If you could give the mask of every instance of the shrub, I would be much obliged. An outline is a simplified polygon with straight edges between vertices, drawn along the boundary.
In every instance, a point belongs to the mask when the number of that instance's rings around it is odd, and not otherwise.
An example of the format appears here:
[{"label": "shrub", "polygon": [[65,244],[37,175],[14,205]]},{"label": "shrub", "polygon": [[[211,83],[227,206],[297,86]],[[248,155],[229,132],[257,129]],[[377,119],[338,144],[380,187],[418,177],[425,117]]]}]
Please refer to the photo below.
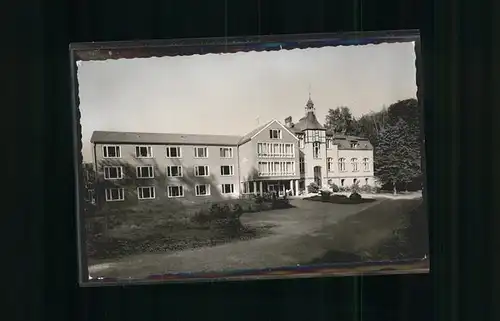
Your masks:
[{"label": "shrub", "polygon": [[357,192],[353,192],[349,197],[349,199],[354,200],[361,200],[362,198],[362,196]]},{"label": "shrub", "polygon": [[318,185],[314,182],[313,182],[309,184],[307,188],[309,194],[310,193],[318,193],[320,189]]},{"label": "shrub", "polygon": [[199,210],[192,218],[192,221],[201,224],[205,224],[222,226],[235,225],[240,226],[241,224],[239,220],[244,211],[240,204],[229,204],[225,203],[221,204],[215,203],[210,206],[208,210],[204,209]]},{"label": "shrub", "polygon": [[358,182],[357,182],[353,184],[352,185],[350,189],[351,192],[352,190],[352,193],[359,193],[360,191],[361,190]]},{"label": "shrub", "polygon": [[331,189],[333,193],[336,193],[340,191],[340,189],[335,183],[331,183],[330,186]]},{"label": "shrub", "polygon": [[364,193],[373,193],[373,188],[369,185],[362,185],[364,186],[360,187],[360,191]]},{"label": "shrub", "polygon": [[339,191],[337,192],[348,192],[349,190],[349,188],[345,186],[341,186],[343,187],[339,187]]},{"label": "shrub", "polygon": [[331,192],[331,191],[326,190],[322,190],[320,191],[321,197],[321,198],[323,201],[327,201],[329,200],[332,193]]}]

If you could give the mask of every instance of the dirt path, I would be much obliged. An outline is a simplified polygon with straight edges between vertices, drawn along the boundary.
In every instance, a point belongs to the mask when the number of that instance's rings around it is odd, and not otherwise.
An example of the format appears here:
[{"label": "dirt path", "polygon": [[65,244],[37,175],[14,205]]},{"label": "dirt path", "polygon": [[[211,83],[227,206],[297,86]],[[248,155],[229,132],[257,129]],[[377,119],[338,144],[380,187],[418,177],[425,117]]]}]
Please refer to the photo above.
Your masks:
[{"label": "dirt path", "polygon": [[[291,201],[296,208],[257,213],[245,214],[242,218],[243,223],[251,226],[266,225],[273,225],[273,235],[257,239],[226,244],[208,248],[189,250],[168,254],[146,254],[130,257],[105,266],[94,266],[89,269],[91,275],[119,278],[140,278],[148,275],[181,272],[201,272],[237,269],[259,269],[270,267],[290,266],[313,261],[324,256],[332,247],[332,230],[337,224],[349,217],[356,217],[357,213],[369,211],[374,213],[385,211],[393,205],[391,200],[380,200],[375,202],[355,205],[346,205],[317,202],[297,199]],[[365,239],[364,235],[351,235],[351,238]]]}]

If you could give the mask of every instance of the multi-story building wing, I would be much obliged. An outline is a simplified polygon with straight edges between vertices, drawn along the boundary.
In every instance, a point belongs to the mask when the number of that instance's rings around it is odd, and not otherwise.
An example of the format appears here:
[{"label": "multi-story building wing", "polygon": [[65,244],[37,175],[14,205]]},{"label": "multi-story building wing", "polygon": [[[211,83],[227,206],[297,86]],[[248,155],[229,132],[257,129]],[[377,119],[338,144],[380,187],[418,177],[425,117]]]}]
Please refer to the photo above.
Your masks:
[{"label": "multi-story building wing", "polygon": [[360,185],[374,185],[373,166],[373,147],[366,138],[341,135],[327,131],[316,118],[314,104],[310,97],[305,108],[305,116],[294,125],[290,116],[285,119],[285,124],[272,120],[243,136],[115,132],[95,131],[92,136],[94,169],[98,183],[95,192],[98,199],[108,202],[130,200],[149,200],[163,197],[201,200],[207,197],[233,197],[243,194],[261,194],[267,192],[296,195],[313,182],[324,188],[333,184],[346,187],[356,183]]},{"label": "multi-story building wing", "polygon": [[284,195],[287,190],[293,195],[297,195],[299,190],[299,167],[298,169],[299,156],[298,139],[295,134],[286,127],[276,120],[273,120],[259,127],[242,138],[239,143],[238,149],[240,172],[240,181],[242,193],[251,193],[276,192],[280,195]]},{"label": "multi-story building wing", "polygon": [[238,175],[237,148],[241,136],[145,133],[116,132],[95,131],[91,138],[93,157],[97,180],[102,184],[96,184],[101,187],[99,194],[100,199],[108,202],[126,200],[143,200],[156,199],[164,197],[168,198],[203,199],[207,197],[239,195]]},{"label": "multi-story building wing", "polygon": [[300,188],[304,188],[313,182],[317,184],[321,187],[326,187],[332,183],[340,187],[347,187],[357,183],[361,186],[366,185],[375,186],[373,167],[373,147],[369,141],[365,138],[343,135],[326,130],[324,126],[319,123],[315,114],[315,107],[313,102],[310,97],[305,107],[305,116],[294,125],[290,116],[285,119],[285,125],[299,138],[300,162]]}]

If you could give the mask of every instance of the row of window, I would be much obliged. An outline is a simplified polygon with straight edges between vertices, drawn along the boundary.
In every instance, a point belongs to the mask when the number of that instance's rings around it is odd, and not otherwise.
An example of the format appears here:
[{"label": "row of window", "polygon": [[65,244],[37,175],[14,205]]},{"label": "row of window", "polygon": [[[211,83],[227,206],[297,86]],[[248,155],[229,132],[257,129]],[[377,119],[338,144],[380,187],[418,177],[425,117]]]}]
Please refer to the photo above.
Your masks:
[{"label": "row of window", "polygon": [[[344,158],[339,158],[338,163],[338,171],[343,172],[347,171],[346,166],[346,159]],[[359,166],[358,159],[356,158],[351,158],[351,167],[353,172],[355,172],[359,171]],[[363,171],[369,171],[370,169],[369,159],[367,158],[363,158],[362,163]],[[327,161],[328,167],[328,171],[334,171],[334,163],[333,158],[328,158]]]},{"label": "row of window", "polygon": [[294,144],[290,143],[257,143],[257,149],[258,157],[274,157],[287,158],[291,158],[295,157],[295,151]]},{"label": "row of window", "polygon": [[[355,178],[353,179],[352,180],[352,184],[360,184],[364,183],[365,185],[369,185],[369,178],[359,179]],[[344,179],[340,179],[340,187],[343,187],[350,186],[348,180]],[[329,184],[333,183],[333,181],[334,180],[330,179],[328,181]]]},{"label": "row of window", "polygon": [[[258,143],[258,157],[276,157],[291,158],[295,157],[295,151],[294,144],[288,143]],[[103,158],[121,158],[121,146],[117,145],[105,145],[103,148]],[[153,150],[151,146],[136,146],[135,155],[136,158],[153,158]],[[182,158],[182,148],[179,146],[168,146],[165,150],[166,158]],[[207,147],[193,147],[194,158],[208,158],[209,156]],[[233,158],[233,147],[221,147],[219,156],[222,158]],[[316,159],[321,158],[321,142],[315,141],[313,144],[313,157]],[[331,149],[333,145],[332,139],[326,139],[327,149]],[[299,145],[300,148],[304,148],[304,142],[303,138],[300,138]],[[360,144],[352,142],[351,147],[355,148]],[[281,130],[271,130],[272,131],[279,131],[279,137],[281,137]]]},{"label": "row of window", "polygon": [[[109,188],[105,190],[105,199],[107,202],[116,201],[125,201],[125,188]],[[137,188],[137,198],[140,200],[150,200],[156,198],[156,186],[142,186]],[[167,197],[172,198],[184,197],[186,189],[181,185],[169,185],[166,189],[166,193]],[[211,196],[211,185],[207,184],[199,184],[195,185],[194,194],[196,196]],[[234,184],[221,184],[220,187],[220,192],[223,194],[234,194]]]},{"label": "row of window", "polygon": [[279,161],[281,162],[258,162],[258,176],[291,176],[295,175],[295,162]]},{"label": "row of window", "polygon": [[[122,155],[121,150],[121,146],[117,145],[104,145],[103,148],[103,158],[121,158]],[[135,158],[153,158],[153,151],[152,146],[135,146]],[[171,158],[182,158],[182,148],[179,146],[169,146],[165,148],[166,157]],[[208,158],[208,147],[193,147],[194,158]],[[219,156],[222,158],[233,158],[233,147],[221,147]]]},{"label": "row of window", "polygon": [[[124,171],[122,166],[104,166],[104,178],[109,180],[112,179],[124,179]],[[136,166],[136,178],[155,178],[155,172],[153,166]],[[166,166],[166,173],[167,177],[183,177],[184,171],[184,167],[176,165]],[[194,175],[199,177],[208,176],[210,175],[210,170],[208,165],[199,165],[194,167]],[[221,165],[220,168],[220,176],[234,176],[234,165]]]},{"label": "row of window", "polygon": [[[328,149],[332,149],[334,145],[333,140],[329,138],[326,138],[326,139],[322,136],[317,136],[317,134],[311,134],[305,137],[308,138],[307,142],[313,142],[313,147],[314,149],[318,149],[318,155],[319,155],[319,151],[320,145],[321,143],[326,141],[326,148]],[[305,144],[304,136],[300,134],[299,139],[299,148],[304,148]],[[353,148],[357,148],[359,147],[359,143],[354,141],[350,143],[350,147]],[[319,156],[315,157],[315,158],[319,158]]]},{"label": "row of window", "polygon": [[[338,168],[339,172],[346,172],[347,170],[346,163],[346,159],[344,158],[339,158],[338,163]],[[358,159],[356,158],[352,158],[351,161],[351,167],[353,172],[358,172],[359,170],[359,166]],[[362,164],[363,171],[370,171],[370,163],[368,158],[363,158],[362,161],[361,166]],[[333,158],[327,158],[327,168],[329,172],[333,172],[335,164]],[[305,165],[304,158],[300,158],[299,161],[299,169],[300,173],[304,173],[305,171]]]}]

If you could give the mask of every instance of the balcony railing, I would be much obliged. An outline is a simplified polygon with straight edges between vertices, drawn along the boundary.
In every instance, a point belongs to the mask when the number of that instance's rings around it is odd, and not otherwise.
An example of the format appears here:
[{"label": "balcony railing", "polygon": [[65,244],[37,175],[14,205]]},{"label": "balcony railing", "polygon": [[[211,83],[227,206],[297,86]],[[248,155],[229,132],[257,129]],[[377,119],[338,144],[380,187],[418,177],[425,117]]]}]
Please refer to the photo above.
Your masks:
[{"label": "balcony railing", "polygon": [[260,177],[279,177],[290,176],[294,176],[297,174],[294,172],[259,172],[258,175]]},{"label": "balcony railing", "polygon": [[264,153],[258,153],[258,157],[261,158],[293,158],[296,156],[292,153],[266,153],[262,152]]}]

